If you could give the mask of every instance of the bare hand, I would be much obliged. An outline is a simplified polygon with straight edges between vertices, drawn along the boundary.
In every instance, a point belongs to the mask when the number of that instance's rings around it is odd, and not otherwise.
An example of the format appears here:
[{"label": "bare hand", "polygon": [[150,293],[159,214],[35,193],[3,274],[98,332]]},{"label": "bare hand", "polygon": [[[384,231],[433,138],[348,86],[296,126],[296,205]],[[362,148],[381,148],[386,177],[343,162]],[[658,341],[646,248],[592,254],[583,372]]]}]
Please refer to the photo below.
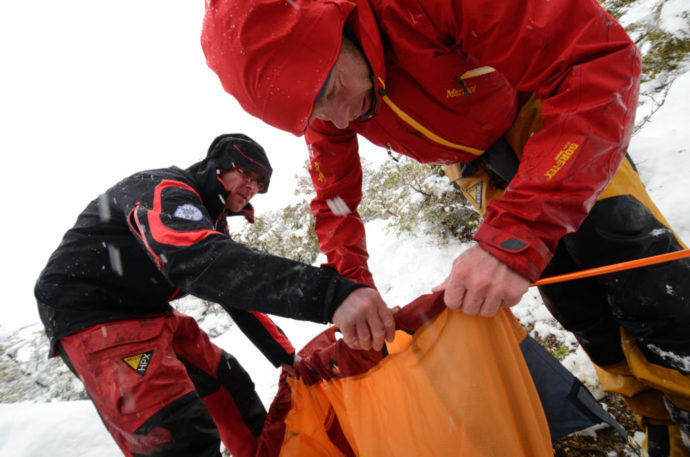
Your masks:
[{"label": "bare hand", "polygon": [[469,315],[479,314],[486,317],[494,316],[499,307],[511,307],[518,303],[529,287],[529,281],[478,246],[474,246],[463,253],[454,260],[452,269],[450,274],[442,284],[434,288],[434,291],[444,290],[444,302],[449,308],[462,311]]},{"label": "bare hand", "polygon": [[383,346],[384,340],[393,341],[395,330],[395,325],[391,310],[387,306],[378,292],[371,288],[358,288],[349,295],[336,310],[333,316],[333,323],[340,329],[345,343],[351,348],[366,350],[373,349],[379,351]]}]

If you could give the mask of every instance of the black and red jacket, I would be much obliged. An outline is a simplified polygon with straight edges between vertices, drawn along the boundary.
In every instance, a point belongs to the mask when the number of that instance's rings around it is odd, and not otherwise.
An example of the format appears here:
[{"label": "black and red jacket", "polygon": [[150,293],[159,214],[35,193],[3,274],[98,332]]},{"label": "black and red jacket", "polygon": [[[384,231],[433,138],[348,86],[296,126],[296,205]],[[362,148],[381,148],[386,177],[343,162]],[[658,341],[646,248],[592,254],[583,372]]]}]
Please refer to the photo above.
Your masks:
[{"label": "black and red jacket", "polygon": [[[119,182],[89,204],[66,234],[37,281],[35,291],[40,315],[51,343],[51,355],[60,338],[96,324],[165,313],[171,310],[170,300],[187,294],[218,303],[226,309],[240,327],[275,365],[292,360],[294,350],[287,339],[264,313],[323,323],[329,322],[336,308],[351,291],[361,286],[336,274],[334,269],[315,267],[256,251],[232,240],[228,234],[224,203],[228,193],[218,176],[218,169],[230,169],[235,162],[227,163],[232,158],[214,143],[207,158],[187,169],[173,167],[139,172]],[[248,204],[241,214],[251,218],[252,208]]]}]

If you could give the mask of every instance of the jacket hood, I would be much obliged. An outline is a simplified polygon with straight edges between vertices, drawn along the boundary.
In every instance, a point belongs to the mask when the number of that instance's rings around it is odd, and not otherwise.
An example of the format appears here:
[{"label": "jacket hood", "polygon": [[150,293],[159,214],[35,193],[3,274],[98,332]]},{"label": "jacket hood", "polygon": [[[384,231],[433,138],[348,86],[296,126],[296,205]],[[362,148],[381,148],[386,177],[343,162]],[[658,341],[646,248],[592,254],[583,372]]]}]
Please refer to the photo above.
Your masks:
[{"label": "jacket hood", "polygon": [[371,65],[379,77],[383,72],[383,54],[377,26],[368,3],[360,0],[337,0],[325,1],[303,0],[262,0],[247,2],[232,0],[207,0],[201,41],[208,65],[218,76],[225,90],[236,98],[247,112],[273,126],[300,137],[305,131],[317,97],[327,80],[328,76],[338,57],[346,22],[360,42]]},{"label": "jacket hood", "polygon": [[259,193],[266,193],[269,186],[272,173],[272,168],[264,149],[257,143],[249,137],[243,134],[223,134],[214,139],[208,150],[207,157],[208,162],[217,169],[222,170],[231,170],[237,166],[241,166],[256,172],[264,178],[265,184],[264,190]]},{"label": "jacket hood", "polygon": [[[272,173],[272,168],[264,149],[249,137],[243,134],[223,134],[214,139],[209,148],[205,159],[192,165],[189,170],[197,179],[202,190],[202,197],[205,204],[215,216],[223,212],[225,203],[230,193],[220,179],[219,175],[222,170],[230,170],[237,166],[241,166],[259,173],[265,179],[265,187],[263,194],[267,191]],[[232,213],[244,215],[249,221],[253,223],[253,206],[248,203],[239,213]]]}]

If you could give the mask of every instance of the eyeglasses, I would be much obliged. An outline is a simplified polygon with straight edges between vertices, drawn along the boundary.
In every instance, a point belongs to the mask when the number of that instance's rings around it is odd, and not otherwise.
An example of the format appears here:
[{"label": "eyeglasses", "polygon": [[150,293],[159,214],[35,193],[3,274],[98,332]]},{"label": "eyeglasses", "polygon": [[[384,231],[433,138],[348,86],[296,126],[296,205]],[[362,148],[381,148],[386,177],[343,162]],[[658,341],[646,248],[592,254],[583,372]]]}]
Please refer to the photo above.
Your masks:
[{"label": "eyeglasses", "polygon": [[259,192],[264,192],[266,189],[265,180],[262,176],[255,172],[251,170],[244,168],[240,166],[236,166],[233,170],[237,170],[246,182],[249,183],[255,182],[258,186]]}]

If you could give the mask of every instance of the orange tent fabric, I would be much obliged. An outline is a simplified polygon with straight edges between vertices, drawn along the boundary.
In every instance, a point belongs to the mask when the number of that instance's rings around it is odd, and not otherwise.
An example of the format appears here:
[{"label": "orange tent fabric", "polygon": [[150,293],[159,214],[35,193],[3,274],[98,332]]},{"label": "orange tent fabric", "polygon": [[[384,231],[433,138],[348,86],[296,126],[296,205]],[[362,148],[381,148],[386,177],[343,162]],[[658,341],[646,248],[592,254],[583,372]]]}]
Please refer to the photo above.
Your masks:
[{"label": "orange tent fabric", "polygon": [[422,296],[396,313],[397,330],[395,340],[381,352],[352,350],[336,337],[333,327],[319,335],[302,350],[293,371],[281,373],[280,389],[270,409],[257,452],[258,457],[363,456],[387,456],[406,457],[459,455],[477,457],[537,457],[553,455],[549,431],[539,398],[518,345],[524,337],[524,331],[509,311],[502,310],[493,318],[474,317],[448,310],[444,305],[440,294]]}]

